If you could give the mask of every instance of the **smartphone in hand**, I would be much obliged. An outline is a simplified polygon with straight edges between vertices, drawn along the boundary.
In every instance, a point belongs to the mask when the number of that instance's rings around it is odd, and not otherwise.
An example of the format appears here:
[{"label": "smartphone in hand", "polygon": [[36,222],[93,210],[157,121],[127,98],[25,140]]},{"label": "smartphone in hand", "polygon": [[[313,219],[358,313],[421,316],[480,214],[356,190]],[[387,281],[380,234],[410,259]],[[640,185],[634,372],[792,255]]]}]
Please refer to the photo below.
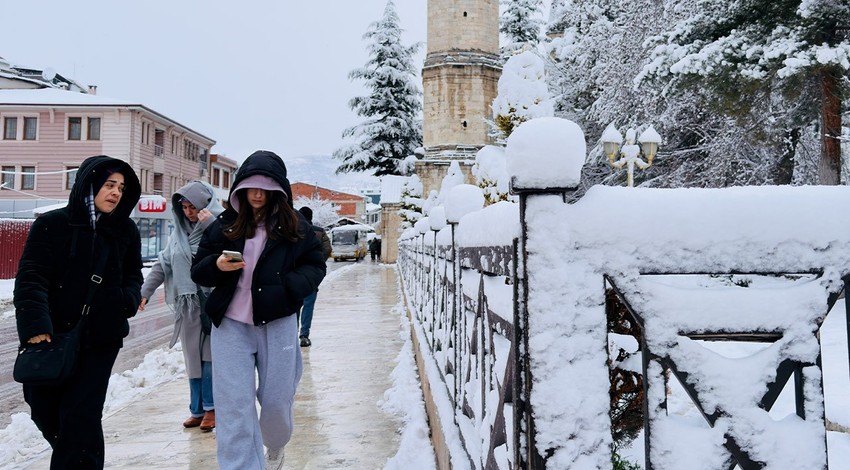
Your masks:
[{"label": "smartphone in hand", "polygon": [[230,258],[227,262],[242,262],[243,260],[242,254],[240,252],[236,251],[222,250],[222,254]]}]

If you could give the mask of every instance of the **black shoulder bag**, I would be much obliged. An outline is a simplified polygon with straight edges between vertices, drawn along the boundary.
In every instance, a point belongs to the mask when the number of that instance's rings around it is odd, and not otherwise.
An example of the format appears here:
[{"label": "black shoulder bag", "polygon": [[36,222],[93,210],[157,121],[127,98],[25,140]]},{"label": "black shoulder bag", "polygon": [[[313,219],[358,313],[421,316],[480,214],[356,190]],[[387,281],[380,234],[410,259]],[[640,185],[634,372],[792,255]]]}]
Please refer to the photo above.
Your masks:
[{"label": "black shoulder bag", "polygon": [[100,274],[105,266],[105,261],[108,256],[105,254],[98,259],[82,311],[80,319],[73,329],[65,333],[52,335],[50,342],[44,341],[34,344],[26,344],[20,347],[14,364],[13,375],[14,380],[23,384],[47,386],[59,386],[72,375],[76,368],[78,355],[80,348],[80,340],[95,293],[102,280]]}]

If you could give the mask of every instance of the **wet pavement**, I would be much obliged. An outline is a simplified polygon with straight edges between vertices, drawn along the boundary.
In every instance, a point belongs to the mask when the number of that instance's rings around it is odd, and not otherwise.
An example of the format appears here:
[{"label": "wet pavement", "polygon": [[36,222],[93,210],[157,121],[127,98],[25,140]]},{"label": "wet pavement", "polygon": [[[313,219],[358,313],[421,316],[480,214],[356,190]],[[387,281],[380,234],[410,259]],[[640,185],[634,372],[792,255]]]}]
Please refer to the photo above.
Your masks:
[{"label": "wet pavement", "polygon": [[[320,288],[311,330],[312,347],[303,348],[304,373],[297,392],[295,406],[296,425],[293,437],[285,449],[286,459],[285,469],[381,469],[398,450],[401,418],[382,411],[380,405],[385,391],[393,387],[391,374],[395,366],[395,360],[403,345],[399,315],[393,310],[399,301],[395,268],[363,260],[358,263],[348,263],[329,275]],[[188,380],[179,379],[160,386],[137,401],[105,418],[106,467],[113,469],[217,469],[215,433],[203,433],[198,428],[184,429],[181,424],[187,416]],[[49,453],[47,451],[25,469],[36,470],[49,469]]]}]

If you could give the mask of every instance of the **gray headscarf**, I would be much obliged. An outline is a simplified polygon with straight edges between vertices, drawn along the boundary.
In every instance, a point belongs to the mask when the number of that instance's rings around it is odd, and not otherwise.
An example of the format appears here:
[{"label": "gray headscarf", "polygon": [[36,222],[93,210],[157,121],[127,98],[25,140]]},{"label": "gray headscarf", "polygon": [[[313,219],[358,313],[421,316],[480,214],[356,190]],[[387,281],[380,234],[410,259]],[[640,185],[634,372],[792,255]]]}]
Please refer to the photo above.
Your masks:
[{"label": "gray headscarf", "polygon": [[[204,231],[224,209],[215,197],[213,188],[209,184],[202,181],[194,180],[177,190],[172,197],[173,218],[175,227],[169,238],[167,246],[158,256],[165,278],[165,301],[175,311],[177,323],[182,322],[182,315],[188,308],[199,308],[198,287],[191,279],[191,268],[193,255],[195,254]],[[199,210],[206,208],[212,213],[212,217],[192,224],[183,213],[181,202],[184,198]],[[179,328],[175,328],[175,336],[172,340],[172,346],[177,340]]]}]

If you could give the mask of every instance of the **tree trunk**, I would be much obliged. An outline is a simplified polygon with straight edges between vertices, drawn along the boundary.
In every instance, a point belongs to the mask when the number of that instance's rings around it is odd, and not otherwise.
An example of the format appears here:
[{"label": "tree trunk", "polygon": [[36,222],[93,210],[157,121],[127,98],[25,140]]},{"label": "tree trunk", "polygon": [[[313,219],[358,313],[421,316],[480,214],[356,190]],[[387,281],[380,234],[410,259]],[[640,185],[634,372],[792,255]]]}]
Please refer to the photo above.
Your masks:
[{"label": "tree trunk", "polygon": [[780,185],[789,185],[793,182],[794,165],[794,160],[797,146],[800,140],[801,130],[799,127],[786,130],[783,146],[783,151],[774,169],[773,184]]},{"label": "tree trunk", "polygon": [[820,185],[835,185],[840,184],[841,158],[840,138],[841,132],[841,120],[840,115],[841,101],[838,95],[837,82],[837,77],[834,70],[830,68],[825,68],[820,72],[821,106],[821,116],[822,120],[821,133],[821,153],[818,171],[818,180]]}]

